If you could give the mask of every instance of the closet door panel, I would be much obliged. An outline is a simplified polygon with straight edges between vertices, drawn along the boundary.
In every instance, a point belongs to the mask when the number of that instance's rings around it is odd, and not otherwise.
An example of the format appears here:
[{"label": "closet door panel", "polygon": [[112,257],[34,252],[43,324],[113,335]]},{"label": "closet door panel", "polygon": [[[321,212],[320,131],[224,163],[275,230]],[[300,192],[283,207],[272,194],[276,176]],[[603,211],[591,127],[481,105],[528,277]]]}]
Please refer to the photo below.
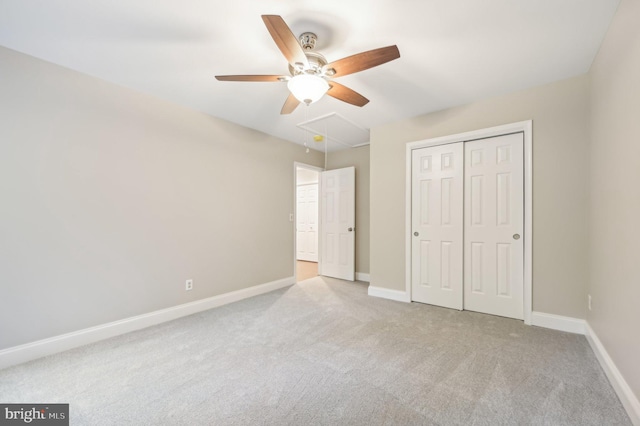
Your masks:
[{"label": "closet door panel", "polygon": [[412,300],[461,310],[463,305],[463,218],[464,152],[463,142],[419,149],[412,152]]},{"label": "closet door panel", "polygon": [[464,309],[519,319],[523,319],[523,266],[524,244],[523,232],[524,226],[523,199],[523,133],[507,135],[474,141],[465,142],[465,157],[464,246]]}]

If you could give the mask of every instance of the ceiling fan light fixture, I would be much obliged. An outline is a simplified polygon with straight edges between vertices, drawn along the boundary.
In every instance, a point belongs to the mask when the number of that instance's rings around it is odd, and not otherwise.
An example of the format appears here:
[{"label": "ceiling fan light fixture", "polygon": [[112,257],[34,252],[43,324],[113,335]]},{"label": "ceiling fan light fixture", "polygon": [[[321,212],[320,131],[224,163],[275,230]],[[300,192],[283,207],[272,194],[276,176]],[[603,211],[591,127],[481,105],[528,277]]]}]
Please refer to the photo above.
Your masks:
[{"label": "ceiling fan light fixture", "polygon": [[309,74],[300,74],[291,78],[288,83],[288,88],[295,97],[300,101],[308,105],[317,101],[322,98],[329,89],[329,85],[326,80],[318,76]]}]

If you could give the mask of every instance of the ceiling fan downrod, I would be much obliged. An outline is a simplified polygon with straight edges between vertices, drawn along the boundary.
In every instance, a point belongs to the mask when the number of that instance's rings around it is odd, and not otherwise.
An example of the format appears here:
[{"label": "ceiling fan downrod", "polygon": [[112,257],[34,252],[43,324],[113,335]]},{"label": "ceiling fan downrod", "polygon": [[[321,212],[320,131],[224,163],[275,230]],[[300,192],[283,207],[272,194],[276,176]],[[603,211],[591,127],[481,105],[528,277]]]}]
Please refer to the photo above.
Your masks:
[{"label": "ceiling fan downrod", "polygon": [[305,32],[300,35],[299,39],[301,47],[306,51],[307,50],[312,50],[314,49],[316,44],[317,38],[316,34],[309,32]]}]

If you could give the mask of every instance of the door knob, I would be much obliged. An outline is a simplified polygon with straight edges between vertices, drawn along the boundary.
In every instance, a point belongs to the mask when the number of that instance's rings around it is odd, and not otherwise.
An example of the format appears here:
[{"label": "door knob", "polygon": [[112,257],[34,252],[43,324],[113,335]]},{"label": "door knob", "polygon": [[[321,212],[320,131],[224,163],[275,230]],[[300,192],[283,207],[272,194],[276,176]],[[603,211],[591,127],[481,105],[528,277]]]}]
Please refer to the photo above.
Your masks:
[{"label": "door knob", "polygon": [[419,236],[419,232],[415,231],[417,232],[414,232],[414,236],[417,236],[415,237]]},{"label": "door knob", "polygon": [[350,226],[348,229],[348,232],[352,232],[353,230],[352,226],[351,228]]},{"label": "door knob", "polygon": [[513,239],[517,240],[520,239],[520,235],[518,234],[514,234],[513,237]]}]

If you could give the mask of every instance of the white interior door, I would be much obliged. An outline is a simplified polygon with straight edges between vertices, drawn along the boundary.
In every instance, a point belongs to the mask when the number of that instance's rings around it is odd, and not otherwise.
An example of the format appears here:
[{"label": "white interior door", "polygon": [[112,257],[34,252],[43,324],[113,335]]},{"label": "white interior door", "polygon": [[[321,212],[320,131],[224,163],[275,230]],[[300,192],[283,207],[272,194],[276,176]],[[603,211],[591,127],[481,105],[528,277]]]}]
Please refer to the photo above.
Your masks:
[{"label": "white interior door", "polygon": [[523,133],[512,134],[469,142],[465,142],[465,218],[464,241],[464,309],[519,319],[523,319],[523,257],[524,251],[523,236],[524,222],[523,203]]},{"label": "white interior door", "polygon": [[352,281],[355,279],[355,167],[345,168],[321,172],[321,253],[319,265],[319,274]]},{"label": "white interior door", "polygon": [[297,254],[297,259],[306,261],[317,262],[318,258],[318,184],[297,185],[297,216],[296,220]]},{"label": "white interior door", "polygon": [[412,158],[412,300],[461,310],[463,306],[463,217],[464,153],[463,142],[413,150]]}]

